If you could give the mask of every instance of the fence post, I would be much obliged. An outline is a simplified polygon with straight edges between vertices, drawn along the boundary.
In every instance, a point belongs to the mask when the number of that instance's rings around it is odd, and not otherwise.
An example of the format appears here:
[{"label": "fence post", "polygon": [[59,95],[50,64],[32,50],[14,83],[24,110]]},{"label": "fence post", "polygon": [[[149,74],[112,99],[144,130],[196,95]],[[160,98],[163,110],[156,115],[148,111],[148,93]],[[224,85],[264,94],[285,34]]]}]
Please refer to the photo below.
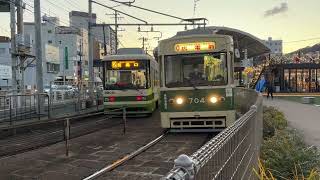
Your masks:
[{"label": "fence post", "polygon": [[9,107],[10,119],[10,125],[13,125],[12,112],[12,101],[11,103],[12,100],[10,95],[9,98],[9,102],[10,100],[9,105],[10,109]]},{"label": "fence post", "polygon": [[97,111],[99,111],[99,98],[98,91],[96,91],[96,103]]},{"label": "fence post", "polygon": [[65,131],[64,129],[65,135],[65,143],[66,153],[65,151],[67,158],[69,155],[69,146],[70,130],[70,120],[68,117],[65,122]]},{"label": "fence post", "polygon": [[162,179],[169,180],[194,180],[195,178],[195,168],[194,161],[188,156],[184,154],[183,154],[178,157],[178,158],[174,160],[174,170],[165,178]]},{"label": "fence post", "polygon": [[126,133],[126,107],[123,107],[123,122],[124,120],[123,132],[124,136]]},{"label": "fence post", "polygon": [[45,97],[49,98],[47,99],[48,109],[47,107],[48,113],[48,119],[51,119],[51,111],[50,113],[51,109],[50,103],[51,104],[50,96],[49,95]]},{"label": "fence post", "polygon": [[[40,120],[40,117],[41,117],[41,109],[40,109],[41,108],[41,104],[42,104],[40,99],[40,94],[39,93],[37,95],[38,96],[38,103],[37,103],[38,104],[38,120]],[[41,104],[40,104],[41,103]]]}]

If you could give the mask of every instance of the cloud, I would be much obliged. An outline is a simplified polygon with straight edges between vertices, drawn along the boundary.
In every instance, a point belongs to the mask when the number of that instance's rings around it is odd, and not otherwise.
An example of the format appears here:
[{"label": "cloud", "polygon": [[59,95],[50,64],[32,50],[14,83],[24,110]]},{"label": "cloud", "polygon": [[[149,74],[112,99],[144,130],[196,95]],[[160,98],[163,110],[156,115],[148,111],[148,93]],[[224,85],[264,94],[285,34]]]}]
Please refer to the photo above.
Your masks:
[{"label": "cloud", "polygon": [[287,10],[288,12],[288,3],[284,2],[285,3],[281,3],[280,6],[276,6],[273,8],[269,10],[265,11],[265,12],[264,16],[267,17],[282,13],[286,12]]}]

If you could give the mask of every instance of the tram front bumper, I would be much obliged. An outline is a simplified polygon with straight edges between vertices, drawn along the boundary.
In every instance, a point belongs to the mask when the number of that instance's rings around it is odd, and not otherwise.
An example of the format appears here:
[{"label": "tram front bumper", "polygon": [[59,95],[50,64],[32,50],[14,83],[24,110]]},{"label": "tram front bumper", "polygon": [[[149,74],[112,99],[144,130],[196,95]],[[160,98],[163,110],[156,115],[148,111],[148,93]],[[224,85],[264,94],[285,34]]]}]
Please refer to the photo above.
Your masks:
[{"label": "tram front bumper", "polygon": [[141,114],[149,114],[153,112],[155,108],[154,102],[152,101],[144,101],[138,102],[140,101],[135,101],[133,102],[112,102],[104,103],[105,110],[104,111],[105,114],[116,115],[122,114],[123,112],[123,108],[127,109],[126,110],[126,114],[130,115]]},{"label": "tram front bumper", "polygon": [[218,129],[223,129],[229,126],[235,122],[236,116],[235,110],[229,110],[227,111],[213,111],[191,112],[161,112],[161,126],[164,128],[168,128],[172,129],[176,128],[183,129],[199,128]]}]

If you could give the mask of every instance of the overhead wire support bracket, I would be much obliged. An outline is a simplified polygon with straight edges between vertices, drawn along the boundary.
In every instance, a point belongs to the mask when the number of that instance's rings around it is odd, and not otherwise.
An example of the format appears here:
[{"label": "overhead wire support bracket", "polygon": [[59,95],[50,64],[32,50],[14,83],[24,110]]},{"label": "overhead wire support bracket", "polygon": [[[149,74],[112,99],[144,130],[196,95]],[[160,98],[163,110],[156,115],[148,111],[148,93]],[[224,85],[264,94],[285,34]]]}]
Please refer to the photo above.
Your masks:
[{"label": "overhead wire support bracket", "polygon": [[124,12],[118,10],[111,7],[95,1],[91,1],[91,2],[99,5],[112,10],[116,12],[118,12],[122,14],[137,20],[146,23],[144,24],[148,24],[148,22],[139,18],[135,17]]},{"label": "overhead wire support bracket", "polygon": [[136,1],[134,1],[129,3],[127,2],[121,2],[117,0],[108,0],[116,3],[119,3],[127,6],[132,7],[146,11],[147,11],[158,14],[169,17],[177,19],[184,21],[192,22],[193,21],[188,21],[188,19],[186,19],[179,17],[164,13],[156,11],[149,9],[147,9],[142,7],[136,6],[131,4],[134,2]]},{"label": "overhead wire support bracket", "polygon": [[206,23],[148,23],[144,24],[138,23],[120,23],[118,24],[92,24],[92,26],[116,26],[114,25],[121,26],[179,26],[177,25],[185,26],[200,25],[198,26],[204,25],[205,27]]}]

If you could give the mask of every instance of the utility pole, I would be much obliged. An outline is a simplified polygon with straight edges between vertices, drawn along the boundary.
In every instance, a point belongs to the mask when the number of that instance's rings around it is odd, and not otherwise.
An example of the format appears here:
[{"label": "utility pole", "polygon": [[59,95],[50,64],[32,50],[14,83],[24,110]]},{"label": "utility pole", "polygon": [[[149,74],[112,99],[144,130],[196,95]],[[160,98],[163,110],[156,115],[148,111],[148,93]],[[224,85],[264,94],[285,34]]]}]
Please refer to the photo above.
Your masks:
[{"label": "utility pole", "polygon": [[105,26],[104,24],[103,29],[103,39],[104,47],[103,45],[104,49],[104,56],[108,55],[107,54],[107,50],[106,39]]},{"label": "utility pole", "polygon": [[78,82],[80,82],[81,84],[82,80],[82,63],[83,49],[83,39],[80,40],[80,44],[79,47],[80,45],[79,50],[79,62],[78,66],[79,66],[78,78]]},{"label": "utility pole", "polygon": [[11,33],[11,49],[12,67],[12,85],[13,95],[16,95],[17,91],[17,58],[16,53],[17,55],[16,44],[16,37],[15,39],[16,31],[16,24],[15,3],[10,3],[10,17],[11,25],[10,23]]},{"label": "utility pole", "polygon": [[[41,17],[40,0],[34,0],[34,10],[35,28],[35,40],[36,58],[36,75],[37,87],[37,91],[38,93],[42,93],[43,91],[43,76],[42,57],[42,47],[41,26]],[[41,106],[42,105],[38,106],[41,107]]]},{"label": "utility pole", "polygon": [[[22,37],[20,37],[22,40],[23,41],[23,45],[25,45],[24,37],[24,33],[23,14],[23,0],[18,0],[17,15],[17,26],[18,34]],[[19,56],[20,64],[21,77],[20,86],[20,92],[23,93],[24,93],[25,88],[24,81],[24,72],[25,68],[24,65],[25,58],[23,57]]]},{"label": "utility pole", "polygon": [[[119,46],[118,39],[118,33],[119,31],[118,20],[124,17],[119,17],[119,13],[118,10],[116,10],[112,9],[114,10],[114,14],[105,14],[107,15],[111,15],[115,17],[113,17],[114,19],[114,24],[115,28],[114,26],[115,40],[115,54],[117,54],[118,46]],[[124,30],[119,30],[122,31]]]},{"label": "utility pole", "polygon": [[89,50],[88,49],[89,55],[89,59],[88,57],[89,63],[89,79],[90,83],[88,84],[92,84],[93,81],[94,83],[94,77],[93,60],[93,45],[92,28],[92,0],[88,0],[89,21],[88,24],[88,32],[89,46],[88,44]]},{"label": "utility pole", "polygon": [[138,39],[141,40],[142,40],[142,49],[145,50],[145,44],[148,39],[144,37]]},{"label": "utility pole", "polygon": [[117,55],[118,45],[118,13],[119,12],[115,11],[115,52]]}]

